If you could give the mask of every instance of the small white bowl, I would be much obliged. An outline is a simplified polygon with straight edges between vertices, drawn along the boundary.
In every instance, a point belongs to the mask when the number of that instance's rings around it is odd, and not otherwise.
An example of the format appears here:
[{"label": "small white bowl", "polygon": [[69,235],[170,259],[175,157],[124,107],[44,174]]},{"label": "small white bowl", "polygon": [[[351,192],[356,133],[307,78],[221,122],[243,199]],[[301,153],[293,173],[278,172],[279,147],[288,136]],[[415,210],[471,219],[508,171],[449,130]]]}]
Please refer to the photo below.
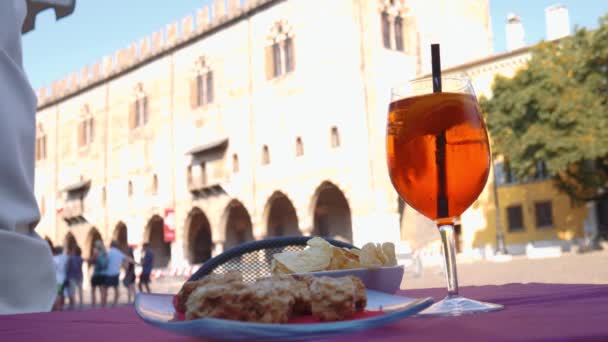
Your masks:
[{"label": "small white bowl", "polygon": [[340,270],[321,271],[317,272],[303,273],[299,274],[310,274],[316,276],[340,277],[352,275],[361,279],[367,289],[375,290],[387,293],[394,294],[399,290],[404,274],[404,265],[399,265],[397,266],[370,268],[363,268]]}]

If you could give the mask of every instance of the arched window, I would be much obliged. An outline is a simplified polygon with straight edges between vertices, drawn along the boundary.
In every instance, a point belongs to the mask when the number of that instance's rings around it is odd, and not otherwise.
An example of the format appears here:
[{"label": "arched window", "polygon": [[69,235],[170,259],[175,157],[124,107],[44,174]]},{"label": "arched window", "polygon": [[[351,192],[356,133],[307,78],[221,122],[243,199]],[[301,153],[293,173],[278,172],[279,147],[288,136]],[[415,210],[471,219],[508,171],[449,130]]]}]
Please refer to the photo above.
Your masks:
[{"label": "arched window", "polygon": [[387,12],[382,12],[381,14],[382,36],[383,40],[383,44],[385,48],[390,49],[391,47],[391,39],[390,26],[389,16]]},{"label": "arched window", "polygon": [[129,181],[128,184],[128,196],[131,197],[132,197],[133,193],[133,186],[132,181]]},{"label": "arched window", "polygon": [[264,145],[262,149],[262,165],[266,165],[270,164],[270,156],[269,149],[267,145]]},{"label": "arched window", "polygon": [[135,86],[134,93],[132,103],[131,102],[129,113],[129,127],[133,129],[144,126],[148,121],[148,98],[143,89],[143,83],[139,83]]},{"label": "arched window", "polygon": [[394,21],[395,43],[395,49],[399,51],[403,51],[404,50],[403,41],[403,33],[402,18],[401,16],[397,16]]},{"label": "arched window", "polygon": [[411,55],[417,54],[416,40],[418,36],[415,22],[409,13],[409,9],[406,5],[404,0],[400,0],[392,1],[381,1],[380,7],[382,39],[383,45],[385,48],[404,52]]},{"label": "arched window", "polygon": [[268,37],[266,49],[266,73],[267,79],[271,79],[279,77],[295,70],[295,52],[293,30],[287,21],[283,20],[276,23],[272,26]]},{"label": "arched window", "polygon": [[293,43],[293,39],[292,37],[288,37],[284,40],[283,45],[285,60],[285,69],[286,73],[292,72],[294,69]]},{"label": "arched window", "polygon": [[330,143],[332,148],[336,148],[340,146],[341,142],[340,141],[340,137],[338,129],[336,126],[332,126],[334,127],[331,127],[330,136]]},{"label": "arched window", "polygon": [[195,74],[190,85],[190,97],[191,107],[194,108],[204,106],[213,102],[214,98],[214,81],[213,72],[206,58],[200,57],[195,66]]},{"label": "arched window", "polygon": [[304,148],[303,143],[301,137],[297,137],[296,140],[296,156],[303,156],[304,152]]},{"label": "arched window", "polygon": [[239,165],[239,159],[237,154],[236,153],[232,155],[232,169],[233,173],[238,173],[239,171],[240,166]]}]

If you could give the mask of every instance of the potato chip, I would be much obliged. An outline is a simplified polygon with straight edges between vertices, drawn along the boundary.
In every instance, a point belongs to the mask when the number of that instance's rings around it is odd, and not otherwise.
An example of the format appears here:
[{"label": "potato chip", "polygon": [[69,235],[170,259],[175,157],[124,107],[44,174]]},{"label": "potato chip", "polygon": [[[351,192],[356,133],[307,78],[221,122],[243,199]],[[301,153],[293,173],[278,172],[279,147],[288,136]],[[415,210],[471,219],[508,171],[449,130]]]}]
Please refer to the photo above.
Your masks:
[{"label": "potato chip", "polygon": [[271,263],[271,273],[274,274],[290,274],[295,273],[278,261],[274,257]]},{"label": "potato chip", "polygon": [[382,249],[382,245],[379,243],[377,243],[374,245],[376,250],[376,255],[380,261],[381,261],[383,266],[387,265],[389,261],[387,256],[384,253]]},{"label": "potato chip", "polygon": [[382,260],[378,257],[377,250],[375,244],[371,243],[366,243],[361,249],[359,257],[360,264],[364,267],[379,267],[383,265]]},{"label": "potato chip", "polygon": [[303,273],[330,270],[341,270],[359,268],[367,268],[387,266],[396,266],[397,262],[395,252],[395,245],[389,242],[381,243],[367,243],[360,249],[353,248],[349,249],[334,246],[324,239],[319,237],[315,237],[308,240],[306,249],[298,252],[285,252],[274,255],[271,266],[271,270],[273,274],[282,274]]},{"label": "potato chip", "polygon": [[274,258],[288,269],[294,273],[299,273],[312,272],[324,270],[330,265],[332,254],[331,248],[309,248],[303,251],[293,252],[290,251],[274,255]]},{"label": "potato chip", "polygon": [[355,248],[350,248],[352,249],[343,248],[347,251],[353,255],[356,256],[357,260],[358,260],[360,254],[360,250]]},{"label": "potato chip", "polygon": [[382,244],[382,249],[383,253],[387,256],[388,260],[388,262],[384,265],[387,266],[396,266],[397,262],[395,250],[395,245],[391,242],[386,242]]},{"label": "potato chip", "polygon": [[315,237],[309,240],[308,239],[307,245],[311,248],[318,248],[330,251],[332,249],[332,245],[324,239],[319,237]]},{"label": "potato chip", "polygon": [[328,270],[340,270],[357,268],[361,267],[358,261],[358,258],[355,254],[354,259],[352,254],[347,250],[340,248],[332,247],[333,252],[332,257]]},{"label": "potato chip", "polygon": [[358,263],[359,261],[359,250],[355,249],[351,249],[343,248],[341,249],[344,253],[344,255],[352,261]]}]

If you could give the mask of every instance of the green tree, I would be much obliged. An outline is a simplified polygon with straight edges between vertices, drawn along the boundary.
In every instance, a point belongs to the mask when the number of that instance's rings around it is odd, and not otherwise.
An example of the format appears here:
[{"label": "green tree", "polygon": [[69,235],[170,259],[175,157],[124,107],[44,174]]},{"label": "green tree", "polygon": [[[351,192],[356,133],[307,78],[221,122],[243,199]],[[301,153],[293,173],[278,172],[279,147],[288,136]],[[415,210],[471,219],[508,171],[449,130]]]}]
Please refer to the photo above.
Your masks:
[{"label": "green tree", "polygon": [[545,161],[548,170],[555,180],[558,187],[576,201],[588,201],[607,196],[608,174],[608,14],[599,19],[599,28],[594,30],[576,29],[572,36],[551,42],[543,42],[534,47],[527,68],[521,70],[512,78],[496,77],[492,88],[494,96],[490,99],[481,98],[480,104],[487,117],[488,127],[494,143],[494,152],[508,158],[511,169],[519,177],[533,176],[538,161]]}]

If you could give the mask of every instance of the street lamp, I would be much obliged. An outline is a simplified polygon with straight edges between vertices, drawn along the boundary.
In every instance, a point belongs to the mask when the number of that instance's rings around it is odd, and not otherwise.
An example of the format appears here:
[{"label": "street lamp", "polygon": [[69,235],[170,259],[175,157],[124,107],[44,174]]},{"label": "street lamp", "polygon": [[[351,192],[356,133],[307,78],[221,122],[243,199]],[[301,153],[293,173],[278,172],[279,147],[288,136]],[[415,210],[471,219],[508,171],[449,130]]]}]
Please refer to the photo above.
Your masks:
[{"label": "street lamp", "polygon": [[495,206],[496,210],[496,241],[497,245],[496,254],[501,255],[507,255],[508,253],[505,242],[501,219],[497,187],[498,182],[495,164],[493,163],[492,167],[494,168],[494,179],[493,183],[494,201]]}]

